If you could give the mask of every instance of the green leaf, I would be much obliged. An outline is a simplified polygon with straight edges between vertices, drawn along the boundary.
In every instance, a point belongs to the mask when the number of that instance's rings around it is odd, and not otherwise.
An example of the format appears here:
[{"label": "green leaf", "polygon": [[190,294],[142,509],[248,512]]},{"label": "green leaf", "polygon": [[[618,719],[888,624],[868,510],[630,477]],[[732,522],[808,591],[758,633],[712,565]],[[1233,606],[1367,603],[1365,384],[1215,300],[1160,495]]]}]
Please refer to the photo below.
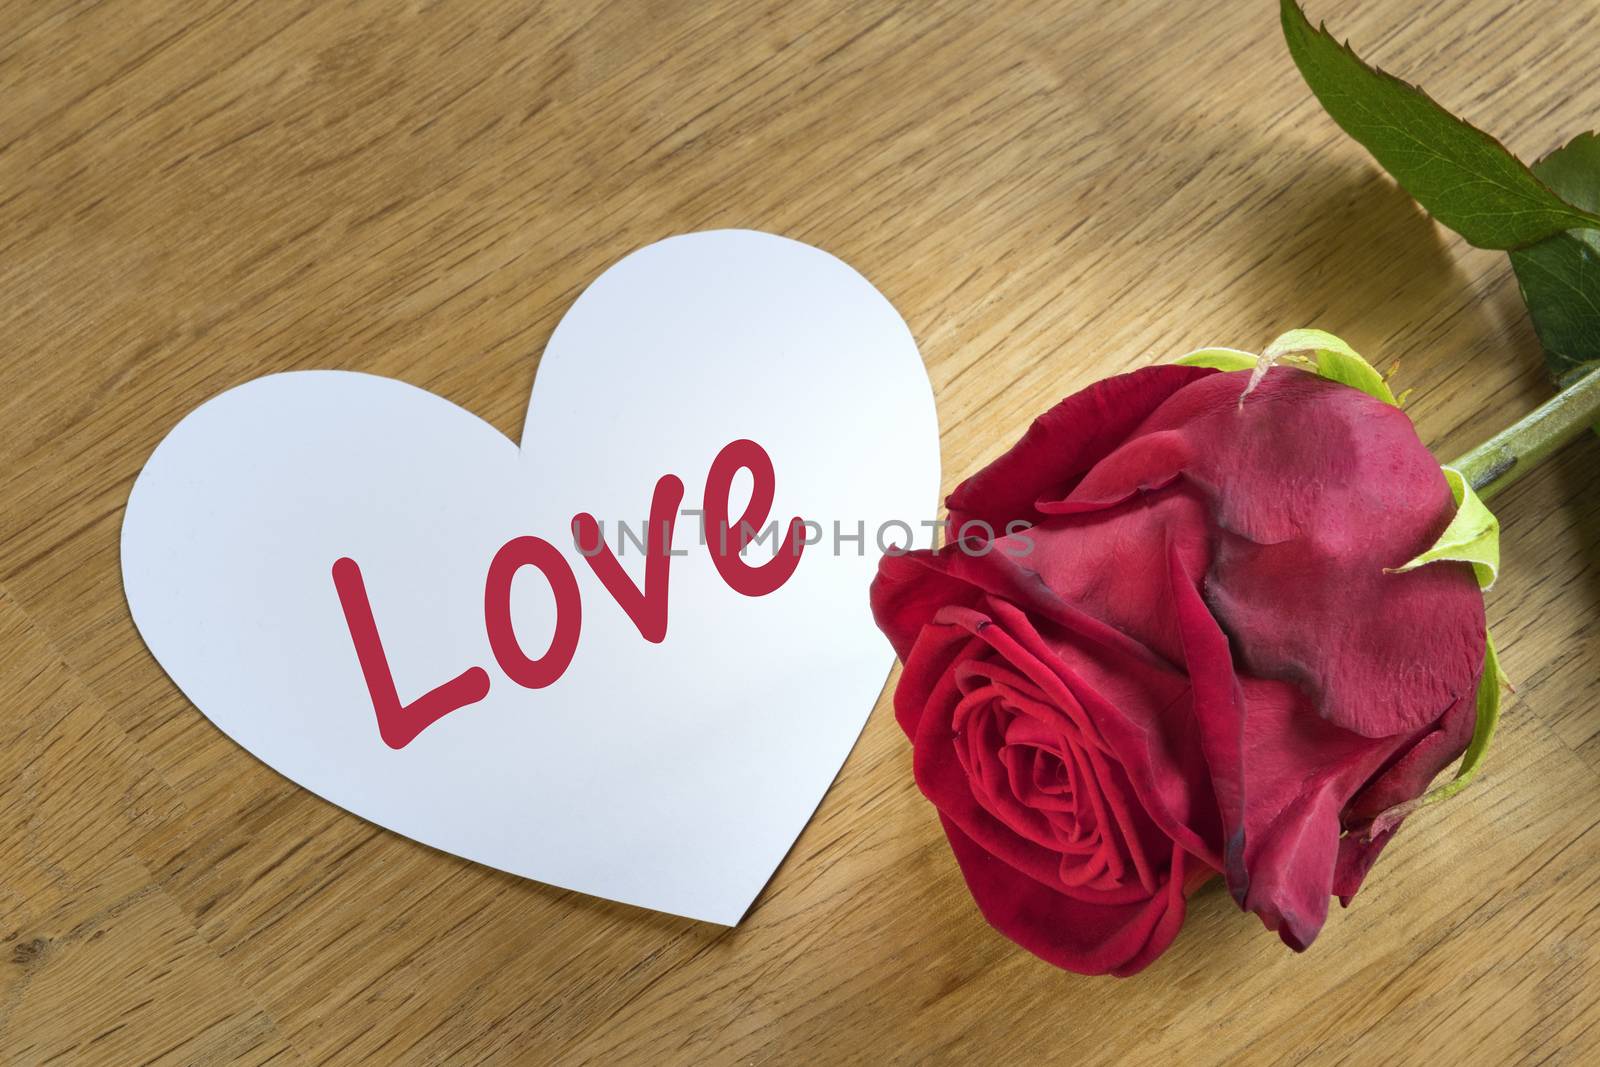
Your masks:
[{"label": "green leaf", "polygon": [[1398,402],[1381,374],[1340,338],[1321,330],[1302,328],[1280,335],[1259,355],[1237,349],[1222,347],[1205,348],[1186,354],[1173,362],[1182,365],[1209,367],[1223,371],[1254,370],[1253,374],[1240,399],[1241,404],[1256,387],[1269,369],[1280,361],[1299,365],[1301,369],[1358,389],[1390,405],[1398,406]]},{"label": "green leaf", "polygon": [[1374,836],[1393,828],[1404,817],[1419,808],[1446,800],[1458,793],[1470,783],[1482,765],[1498,723],[1501,704],[1502,689],[1506,685],[1492,637],[1486,635],[1485,659],[1476,696],[1476,720],[1473,734],[1455,775],[1450,781],[1418,798],[1387,809],[1375,818],[1369,833]]},{"label": "green leaf", "polygon": [[1496,139],[1450,114],[1419,89],[1363,62],[1347,45],[1342,45],[1324,28],[1313,28],[1295,0],[1281,0],[1281,20],[1288,48],[1303,77],[1335,122],[1368,150],[1391,175],[1438,220],[1478,247],[1504,249],[1523,247],[1575,227],[1600,226],[1600,217],[1565,202]]},{"label": "green leaf", "polygon": [[1177,358],[1174,363],[1181,365],[1208,367],[1223,371],[1249,370],[1256,366],[1258,358],[1255,354],[1235,349],[1218,347],[1198,350]]},{"label": "green leaf", "polygon": [[1567,202],[1589,211],[1600,211],[1600,136],[1591,132],[1578,135],[1566,145],[1535,163],[1532,169],[1535,174]]},{"label": "green leaf", "polygon": [[1472,489],[1466,478],[1456,469],[1447,466],[1442,468],[1457,506],[1456,514],[1436,543],[1416,558],[1397,568],[1389,569],[1386,573],[1403,573],[1440,560],[1471,563],[1481,589],[1490,589],[1497,578],[1500,558],[1498,521]]},{"label": "green leaf", "polygon": [[[1510,259],[1553,378],[1563,387],[1600,365],[1600,231],[1588,229],[1560,233],[1523,249],[1511,252]],[[1600,211],[1600,137],[1586,132],[1534,165],[1533,171],[1567,201],[1591,211]]]},{"label": "green leaf", "polygon": [[1262,356],[1270,363],[1290,355],[1304,355],[1314,360],[1316,372],[1322,377],[1354,387],[1392,406],[1398,406],[1396,398],[1380,373],[1340,338],[1324,331],[1312,329],[1298,329],[1283,334],[1268,346]]}]

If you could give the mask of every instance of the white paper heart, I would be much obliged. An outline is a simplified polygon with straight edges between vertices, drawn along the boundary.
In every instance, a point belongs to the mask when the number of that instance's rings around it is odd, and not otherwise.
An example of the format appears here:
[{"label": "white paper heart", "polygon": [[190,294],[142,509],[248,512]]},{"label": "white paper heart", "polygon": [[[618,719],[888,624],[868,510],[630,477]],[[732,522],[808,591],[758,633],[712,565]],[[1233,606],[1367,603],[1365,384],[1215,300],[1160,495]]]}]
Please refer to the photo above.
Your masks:
[{"label": "white paper heart", "polygon": [[[786,853],[833,779],[881,691],[893,654],[870,620],[866,592],[883,542],[905,544],[904,521],[925,544],[938,486],[938,438],[931,391],[910,331],[867,280],[832,256],[792,240],[746,231],[717,231],[665,239],[617,262],[577,300],[555,332],[540,363],[520,449],[481,419],[423,390],[389,379],[341,371],[290,372],[252,380],[197,407],[157,447],[131,491],[122,531],[122,576],[133,619],[153,654],[189,698],[225,733],[288,778],[364,818],[442,850],[553,885],[717,923],[735,924]],[[783,586],[765,596],[741,596],[721,578],[692,518],[679,519],[671,562],[668,634],[648,643],[574,547],[569,523],[579,511],[638,531],[662,474],[683,479],[685,509],[698,508],[711,460],[734,439],[755,439],[771,457],[775,474],[774,519],[802,516],[824,531]],[[567,672],[547,689],[522,689],[498,667],[485,630],[486,568],[504,542],[524,534],[547,538],[569,560],[581,594],[581,637]],[[441,717],[399,750],[384,743],[329,568],[342,556],[358,562],[400,699],[407,702],[475,665],[489,672],[488,697]],[[548,645],[556,623],[551,586],[525,567],[511,585],[516,635],[531,657]],[[644,556],[625,538],[619,560],[642,588]],[[735,517],[752,491],[747,470],[729,492]]]}]

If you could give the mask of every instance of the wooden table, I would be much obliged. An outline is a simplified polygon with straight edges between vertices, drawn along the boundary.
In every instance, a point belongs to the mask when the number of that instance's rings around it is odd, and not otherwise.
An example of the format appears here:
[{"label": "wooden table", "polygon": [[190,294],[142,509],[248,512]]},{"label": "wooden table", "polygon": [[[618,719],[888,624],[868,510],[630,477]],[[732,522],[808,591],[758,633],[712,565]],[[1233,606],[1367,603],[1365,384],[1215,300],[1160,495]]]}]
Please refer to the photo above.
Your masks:
[{"label": "wooden table", "polygon": [[[1424,439],[1453,456],[1547,396],[1536,344],[1504,255],[1470,249],[1434,225],[1323,114],[1290,65],[1269,3],[777,3],[109,2],[11,0],[0,26],[0,1062],[17,1063],[937,1062],[1594,1062],[1600,1048],[1600,440],[1578,444],[1500,499],[1507,563],[1489,612],[1517,691],[1481,785],[1410,822],[1350,911],[1336,913],[1310,954],[1295,957],[1215,889],[1200,896],[1174,950],[1136,980],[1085,979],[1053,970],[991,932],[974,911],[930,810],[911,783],[907,745],[882,700],[830,794],[743,924],[729,930],[604,903],[477,867],[373,827],[279,778],[229,741],[182,698],[137,638],[120,591],[117,532],[131,482],[155,443],[187,410],[220,390],[271,370],[335,366],[401,377],[516,432],[543,342],[582,286],[629,249],[686,229],[754,226],[822,245],[863,271],[898,305],[920,343],[938,396],[946,487],[1002,449],[1039,410],[1094,379],[1212,342],[1255,348],[1286,327],[1321,325],[1397,371]],[[1600,23],[1585,4],[1469,0],[1412,11],[1371,0],[1324,1],[1311,11],[1532,158],[1593,125]]]}]

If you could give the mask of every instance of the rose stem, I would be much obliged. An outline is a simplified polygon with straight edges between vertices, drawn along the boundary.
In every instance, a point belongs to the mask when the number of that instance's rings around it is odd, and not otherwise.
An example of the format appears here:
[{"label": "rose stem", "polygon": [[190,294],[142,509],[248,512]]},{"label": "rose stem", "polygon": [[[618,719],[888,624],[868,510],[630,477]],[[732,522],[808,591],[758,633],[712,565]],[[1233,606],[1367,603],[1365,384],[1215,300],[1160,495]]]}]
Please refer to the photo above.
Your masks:
[{"label": "rose stem", "polygon": [[1460,471],[1481,498],[1487,499],[1505,489],[1548,456],[1579,436],[1590,426],[1600,429],[1600,370],[1596,368],[1522,419],[1471,450],[1449,465]]}]

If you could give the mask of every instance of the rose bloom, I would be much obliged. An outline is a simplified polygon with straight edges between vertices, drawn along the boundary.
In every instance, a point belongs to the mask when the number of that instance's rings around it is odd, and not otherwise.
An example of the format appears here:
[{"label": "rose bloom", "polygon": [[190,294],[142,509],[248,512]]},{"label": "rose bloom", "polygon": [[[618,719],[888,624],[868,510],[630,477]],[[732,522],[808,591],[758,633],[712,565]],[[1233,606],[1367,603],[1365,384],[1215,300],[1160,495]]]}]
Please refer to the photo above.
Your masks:
[{"label": "rose bloom", "polygon": [[1241,403],[1250,373],[1161,365],[1105,380],[1057,404],[1011,449],[948,497],[950,546],[884,557],[871,591],[874,614],[905,666],[894,699],[897,719],[912,742],[915,781],[936,808],[969,889],[989,923],[1032,953],[1071,971],[1128,975],[1146,967],[1177,935],[1189,893],[1219,872],[1235,900],[1298,952],[1318,935],[1333,894],[1347,904],[1395,829],[1371,834],[1373,817],[1422,793],[1434,776],[1462,754],[1473,732],[1486,637],[1482,597],[1469,564],[1446,562],[1388,574],[1433,545],[1456,511],[1441,470],[1402,411],[1356,389],[1292,368],[1273,369]]}]

